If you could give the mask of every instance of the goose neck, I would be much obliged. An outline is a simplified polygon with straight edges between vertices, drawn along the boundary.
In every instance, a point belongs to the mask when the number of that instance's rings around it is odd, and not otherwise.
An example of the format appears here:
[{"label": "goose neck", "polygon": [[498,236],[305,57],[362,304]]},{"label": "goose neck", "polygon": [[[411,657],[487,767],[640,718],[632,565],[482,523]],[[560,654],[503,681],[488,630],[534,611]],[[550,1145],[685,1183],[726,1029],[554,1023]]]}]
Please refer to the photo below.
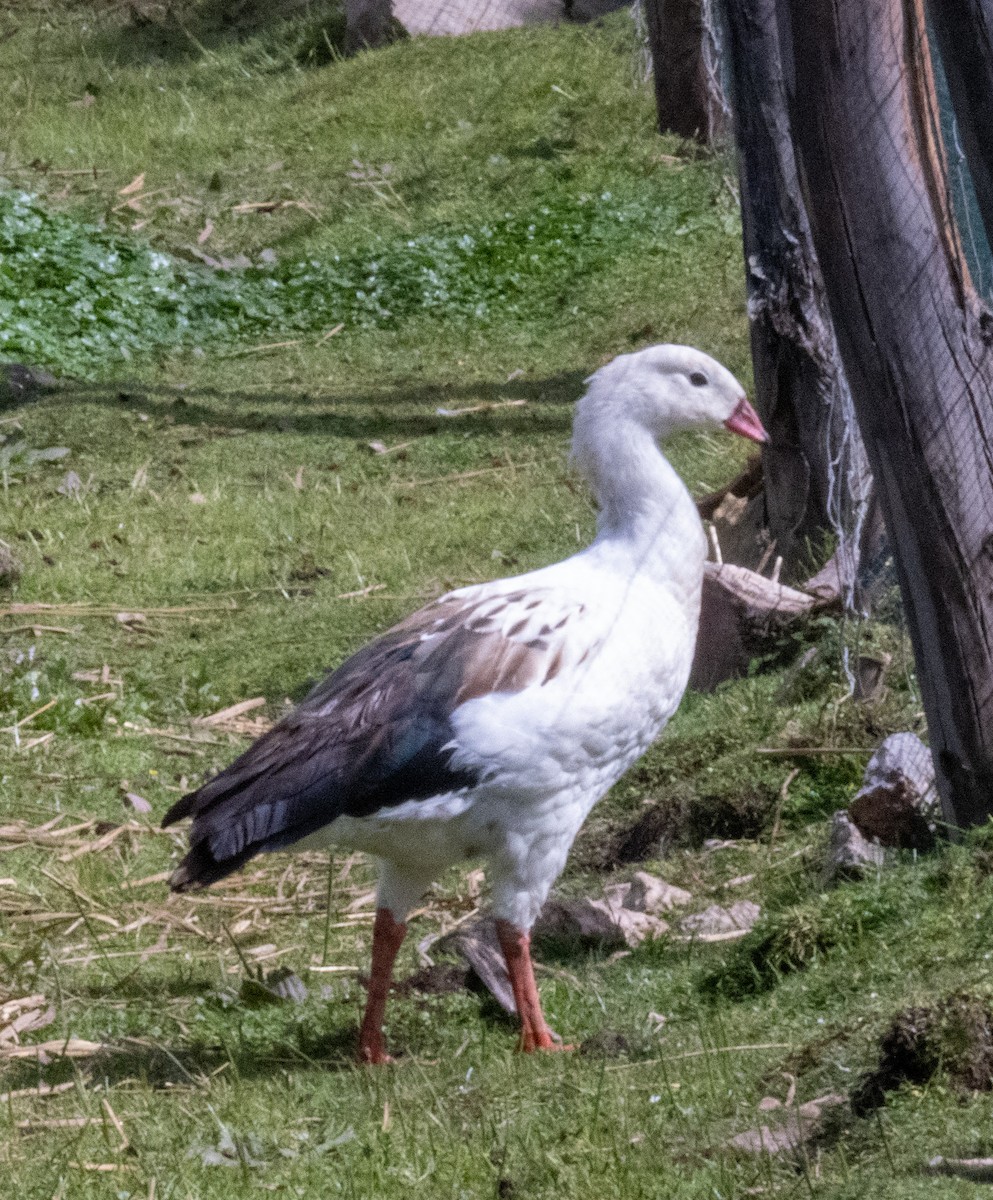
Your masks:
[{"label": "goose neck", "polygon": [[705,539],[697,510],[684,484],[663,454],[650,432],[637,422],[619,421],[610,424],[598,423],[596,428],[578,428],[573,455],[588,478],[599,505],[598,536],[594,545],[600,549],[629,554],[639,568],[667,577],[690,572],[701,575],[705,551]]}]

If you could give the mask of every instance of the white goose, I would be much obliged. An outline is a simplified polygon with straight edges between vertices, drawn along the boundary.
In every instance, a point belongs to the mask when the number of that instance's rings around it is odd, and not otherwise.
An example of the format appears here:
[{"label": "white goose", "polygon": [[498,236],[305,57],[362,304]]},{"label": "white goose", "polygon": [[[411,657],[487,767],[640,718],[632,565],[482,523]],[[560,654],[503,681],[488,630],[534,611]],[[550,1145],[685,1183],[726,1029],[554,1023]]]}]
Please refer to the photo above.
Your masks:
[{"label": "white goose", "polygon": [[455,862],[480,857],[487,863],[498,930],[521,1020],[521,1050],[551,1049],[556,1046],[542,1013],[529,952],[529,932],[590,808],[654,740],[675,710],[686,685],[696,638],[705,548],[702,525],[687,490],[657,445],[680,428],[720,426],[760,442],[767,436],[737,380],[715,360],[689,347],[662,345],[619,357],[593,374],[575,412],[573,455],[600,503],[599,534],[589,547],[564,561],[523,575],[459,589],[431,603],[359,651],[325,679],[297,708],[213,779],[169,809],[164,826],[191,815],[190,849],[170,881],[175,890],[205,886],[225,876],[260,852],[338,844],[370,852],[381,861],[367,1005],[360,1033],[360,1059],[370,1063],[389,1062],[382,1030],[393,964],[406,930],[405,919],[434,878]]}]

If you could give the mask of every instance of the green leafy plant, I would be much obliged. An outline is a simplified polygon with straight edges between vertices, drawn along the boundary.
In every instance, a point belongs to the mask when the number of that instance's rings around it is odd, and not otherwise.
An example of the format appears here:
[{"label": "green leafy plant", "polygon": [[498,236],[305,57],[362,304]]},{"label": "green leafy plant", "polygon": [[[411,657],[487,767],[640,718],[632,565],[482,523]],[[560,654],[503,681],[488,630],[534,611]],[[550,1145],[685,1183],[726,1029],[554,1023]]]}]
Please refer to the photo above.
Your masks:
[{"label": "green leafy plant", "polygon": [[0,353],[86,375],[104,362],[162,348],[236,342],[239,338],[317,331],[339,321],[363,327],[394,327],[415,316],[442,318],[449,324],[485,322],[495,316],[541,323],[556,319],[580,281],[605,264],[623,248],[660,242],[678,217],[661,214],[647,188],[644,195],[627,197],[556,194],[536,209],[459,230],[438,227],[414,236],[376,237],[365,245],[327,257],[234,271],[214,270],[157,252],[139,240],[109,232],[64,213],[48,212],[24,192],[0,192]]}]

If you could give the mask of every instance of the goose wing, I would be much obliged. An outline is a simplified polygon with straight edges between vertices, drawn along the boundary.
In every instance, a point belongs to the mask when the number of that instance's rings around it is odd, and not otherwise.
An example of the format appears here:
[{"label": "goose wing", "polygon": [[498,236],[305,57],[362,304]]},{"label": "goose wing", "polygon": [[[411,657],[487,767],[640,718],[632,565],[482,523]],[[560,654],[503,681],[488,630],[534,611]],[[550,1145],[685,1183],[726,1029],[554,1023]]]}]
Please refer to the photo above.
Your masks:
[{"label": "goose wing", "polygon": [[191,816],[190,849],[170,880],[175,890],[204,886],[231,873],[256,854],[289,846],[342,816],[363,817],[392,806],[476,785],[481,769],[454,765],[453,712],[468,699],[543,686],[557,676],[582,639],[584,605],[552,588],[497,591],[486,585],[453,593],[415,613],[358,652],[325,678],[292,713],[272,728],[221,773],[177,802],[165,815],[163,826]]}]

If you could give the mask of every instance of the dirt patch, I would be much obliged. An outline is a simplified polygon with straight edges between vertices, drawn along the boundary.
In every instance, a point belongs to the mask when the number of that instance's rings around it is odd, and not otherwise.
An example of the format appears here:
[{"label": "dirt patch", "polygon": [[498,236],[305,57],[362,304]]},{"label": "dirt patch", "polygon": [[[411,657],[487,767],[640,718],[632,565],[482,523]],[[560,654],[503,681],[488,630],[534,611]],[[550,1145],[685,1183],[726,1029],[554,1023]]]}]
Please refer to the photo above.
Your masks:
[{"label": "dirt patch", "polygon": [[993,1013],[984,1000],[963,993],[954,994],[932,1006],[915,1006],[899,1012],[880,1039],[879,1065],[858,1082],[851,1096],[852,1111],[862,1117],[883,1105],[886,1093],[905,1083],[924,1084],[941,1070],[953,1086],[962,1091],[983,1091],[993,1089]]},{"label": "dirt patch", "polygon": [[427,995],[437,995],[452,994],[466,989],[469,983],[470,968],[456,964],[440,963],[425,967],[404,979],[395,981],[393,985],[393,992],[404,997],[414,994]]},{"label": "dirt patch", "polygon": [[573,865],[591,871],[607,871],[627,865],[665,857],[675,847],[700,847],[707,838],[725,839],[756,838],[769,826],[777,799],[775,789],[758,785],[743,788],[733,792],[698,795],[688,792],[677,792],[652,804],[633,822],[605,827],[601,824],[592,824],[581,833],[572,852]]},{"label": "dirt patch", "polygon": [[595,1058],[617,1058],[627,1055],[631,1048],[629,1040],[624,1034],[612,1029],[604,1029],[581,1042],[579,1049],[580,1056]]},{"label": "dirt patch", "polygon": [[920,811],[918,793],[908,781],[901,778],[888,785],[862,790],[852,803],[850,813],[853,821],[864,835],[882,845],[928,853],[935,848],[936,838],[925,814]]}]

